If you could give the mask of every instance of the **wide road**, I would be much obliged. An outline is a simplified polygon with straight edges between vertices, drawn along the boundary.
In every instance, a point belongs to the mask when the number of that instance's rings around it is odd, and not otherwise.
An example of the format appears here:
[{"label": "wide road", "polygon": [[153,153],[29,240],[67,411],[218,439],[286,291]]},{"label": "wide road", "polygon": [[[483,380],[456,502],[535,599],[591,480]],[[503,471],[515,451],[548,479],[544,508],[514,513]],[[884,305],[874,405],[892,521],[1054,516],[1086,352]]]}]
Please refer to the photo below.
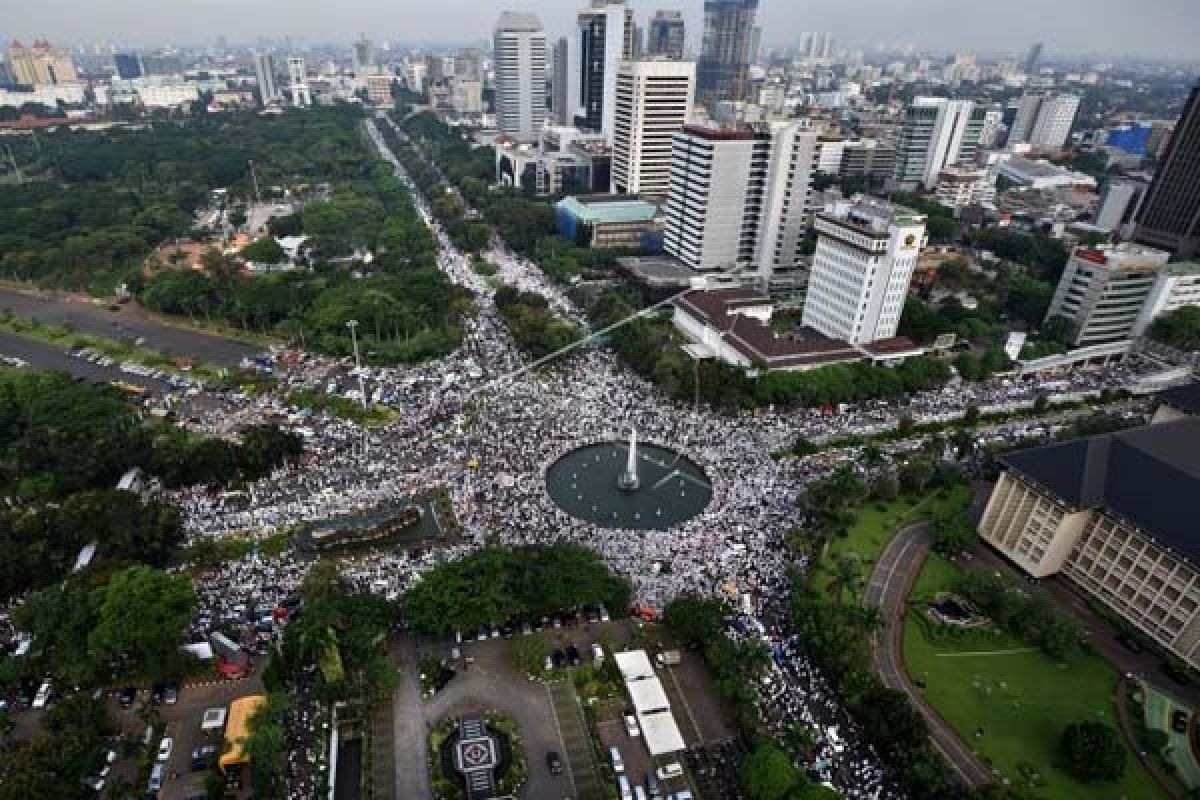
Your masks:
[{"label": "wide road", "polygon": [[164,381],[156,378],[123,373],[116,366],[104,367],[78,358],[74,358],[58,347],[5,332],[0,332],[0,355],[23,359],[33,369],[58,370],[94,383],[120,381],[160,391],[167,391],[171,387]]},{"label": "wide road", "polygon": [[0,311],[9,311],[13,315],[61,326],[83,333],[128,342],[144,339],[144,346],[171,356],[184,356],[217,366],[235,367],[244,359],[259,353],[263,349],[246,343],[165,324],[155,319],[134,303],[120,304],[114,312],[81,296],[55,292],[18,290],[0,286]]},{"label": "wide road", "polygon": [[880,609],[884,622],[883,628],[876,636],[873,658],[876,670],[887,687],[905,692],[928,724],[933,742],[956,770],[966,784],[974,788],[990,783],[994,780],[993,774],[926,701],[919,688],[913,683],[905,667],[903,655],[903,622],[907,607],[907,599],[931,548],[932,540],[929,523],[921,523],[904,529],[892,539],[877,562],[866,589],[865,598],[867,605]]}]

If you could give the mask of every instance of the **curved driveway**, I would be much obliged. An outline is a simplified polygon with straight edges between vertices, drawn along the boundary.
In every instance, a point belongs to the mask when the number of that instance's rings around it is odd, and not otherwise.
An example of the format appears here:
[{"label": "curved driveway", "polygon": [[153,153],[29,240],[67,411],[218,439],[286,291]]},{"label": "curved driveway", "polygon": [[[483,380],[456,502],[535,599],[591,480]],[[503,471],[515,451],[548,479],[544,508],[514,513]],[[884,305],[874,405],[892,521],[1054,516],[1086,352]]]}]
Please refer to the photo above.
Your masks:
[{"label": "curved driveway", "polygon": [[907,605],[907,598],[932,546],[929,523],[921,523],[904,529],[893,538],[876,563],[865,591],[866,604],[880,609],[885,625],[876,637],[873,660],[882,681],[889,688],[903,691],[927,722],[933,742],[956,770],[967,785],[974,788],[993,782],[993,772],[981,761],[926,701],[919,688],[913,683],[906,670],[903,657],[903,620]]}]

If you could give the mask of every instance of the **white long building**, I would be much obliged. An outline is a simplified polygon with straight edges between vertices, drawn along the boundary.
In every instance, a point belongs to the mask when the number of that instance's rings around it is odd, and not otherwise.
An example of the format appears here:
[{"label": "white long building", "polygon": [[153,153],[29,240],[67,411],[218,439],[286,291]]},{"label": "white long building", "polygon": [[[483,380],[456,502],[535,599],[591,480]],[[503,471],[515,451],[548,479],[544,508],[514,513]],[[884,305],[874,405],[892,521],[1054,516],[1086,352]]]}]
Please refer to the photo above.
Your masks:
[{"label": "white long building", "polygon": [[863,199],[836,204],[831,210],[816,215],[818,238],[801,322],[827,336],[858,345],[895,337],[912,274],[925,241],[925,217],[909,209],[880,202]]},{"label": "white long building", "polygon": [[502,133],[522,143],[534,142],[545,123],[546,107],[546,76],[547,54],[546,35],[536,14],[520,12],[503,12],[494,31],[495,108],[498,129]]},{"label": "white long building", "polygon": [[662,59],[649,61],[625,61],[621,63],[616,85],[611,187],[613,193],[646,195],[666,197],[670,185],[671,157],[674,135],[681,130],[691,114],[695,84],[695,63]]}]

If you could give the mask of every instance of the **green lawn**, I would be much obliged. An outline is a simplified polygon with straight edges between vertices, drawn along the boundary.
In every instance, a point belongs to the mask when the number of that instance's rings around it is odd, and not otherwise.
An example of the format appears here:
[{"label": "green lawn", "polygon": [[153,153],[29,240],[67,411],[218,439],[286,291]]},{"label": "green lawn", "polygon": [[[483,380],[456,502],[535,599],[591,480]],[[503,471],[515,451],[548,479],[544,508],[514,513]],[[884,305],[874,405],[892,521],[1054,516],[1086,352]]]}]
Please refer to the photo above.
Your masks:
[{"label": "green lawn", "polygon": [[[882,506],[871,504],[864,507],[845,538],[833,539],[824,550],[821,561],[822,566],[833,565],[841,554],[855,552],[861,559],[863,581],[867,580],[875,563],[889,542],[900,530],[918,521],[931,518],[940,508],[967,508],[971,498],[970,488],[957,485],[947,492],[932,492],[915,500],[905,496]],[[827,570],[814,573],[815,586],[823,590],[829,582]]]},{"label": "green lawn", "polygon": [[1099,656],[1079,654],[1060,664],[1037,651],[1030,652],[1023,642],[1002,634],[979,633],[937,637],[932,642],[918,614],[922,604],[915,601],[950,587],[959,569],[951,562],[933,553],[914,587],[914,609],[905,620],[904,653],[910,675],[925,686],[925,697],[967,742],[1016,786],[1025,785],[1025,776],[1035,772],[1044,784],[1037,795],[1051,800],[1141,800],[1163,795],[1129,748],[1124,779],[1118,784],[1081,784],[1052,766],[1061,730],[1070,723],[1091,718],[1118,726],[1114,704],[1117,671]]}]

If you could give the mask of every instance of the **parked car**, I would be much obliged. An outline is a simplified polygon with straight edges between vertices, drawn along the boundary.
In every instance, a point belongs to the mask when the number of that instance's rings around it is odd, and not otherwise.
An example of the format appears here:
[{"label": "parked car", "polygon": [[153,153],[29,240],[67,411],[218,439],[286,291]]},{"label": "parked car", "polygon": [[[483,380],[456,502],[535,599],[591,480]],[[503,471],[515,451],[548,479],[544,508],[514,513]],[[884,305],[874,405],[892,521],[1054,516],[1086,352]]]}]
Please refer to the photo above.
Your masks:
[{"label": "parked car", "polygon": [[169,761],[173,748],[173,739],[170,737],[164,737],[160,742],[157,753],[156,760],[164,763]]},{"label": "parked car", "polygon": [[676,762],[672,762],[665,765],[657,770],[657,777],[664,781],[679,777],[684,773],[680,764]]},{"label": "parked car", "polygon": [[561,759],[558,753],[554,751],[549,751],[546,755],[546,760],[547,766],[552,775],[558,775],[563,773],[563,767]]},{"label": "parked car", "polygon": [[641,733],[636,716],[632,711],[626,711],[623,716],[625,726],[627,733],[630,737],[639,737]]},{"label": "parked car", "polygon": [[609,753],[611,766],[615,773],[624,773],[625,769],[621,753],[617,747],[611,747]]},{"label": "parked car", "polygon": [[136,698],[137,690],[133,687],[125,687],[120,690],[118,698],[121,707],[126,708],[132,706]]}]

